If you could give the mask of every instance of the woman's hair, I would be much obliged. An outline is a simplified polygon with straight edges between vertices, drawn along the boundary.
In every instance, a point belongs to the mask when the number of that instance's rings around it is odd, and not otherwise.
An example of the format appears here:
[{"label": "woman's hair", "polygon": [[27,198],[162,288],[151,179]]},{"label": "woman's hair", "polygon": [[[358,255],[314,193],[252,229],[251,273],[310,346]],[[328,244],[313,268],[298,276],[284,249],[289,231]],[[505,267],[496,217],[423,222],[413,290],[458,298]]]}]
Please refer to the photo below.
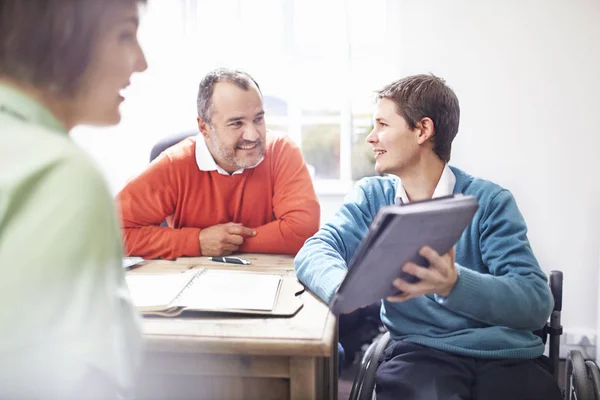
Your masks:
[{"label": "woman's hair", "polygon": [[100,17],[108,8],[120,3],[128,4],[145,3],[145,0],[0,0],[0,77],[7,77],[51,92],[60,96],[70,96],[75,93],[90,61],[99,30]]}]

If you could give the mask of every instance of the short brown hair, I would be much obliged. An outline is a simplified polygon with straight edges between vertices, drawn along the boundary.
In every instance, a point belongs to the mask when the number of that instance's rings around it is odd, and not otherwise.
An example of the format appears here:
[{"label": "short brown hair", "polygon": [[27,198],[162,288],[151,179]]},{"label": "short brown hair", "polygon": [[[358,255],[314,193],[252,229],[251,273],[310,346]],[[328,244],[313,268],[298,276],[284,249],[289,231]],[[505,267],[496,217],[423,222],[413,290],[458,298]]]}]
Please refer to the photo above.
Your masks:
[{"label": "short brown hair", "polygon": [[98,34],[99,16],[114,3],[145,3],[145,0],[0,0],[0,75],[50,91],[58,95],[68,96],[74,94],[89,64],[96,38]]},{"label": "short brown hair", "polygon": [[458,99],[452,89],[440,78],[433,75],[422,74],[405,77],[386,86],[377,93],[377,99],[388,98],[396,104],[397,112],[404,118],[411,129],[415,129],[418,122],[428,116],[434,123],[434,151],[440,159],[446,162],[450,160],[452,142],[458,132],[460,115],[460,109]]}]

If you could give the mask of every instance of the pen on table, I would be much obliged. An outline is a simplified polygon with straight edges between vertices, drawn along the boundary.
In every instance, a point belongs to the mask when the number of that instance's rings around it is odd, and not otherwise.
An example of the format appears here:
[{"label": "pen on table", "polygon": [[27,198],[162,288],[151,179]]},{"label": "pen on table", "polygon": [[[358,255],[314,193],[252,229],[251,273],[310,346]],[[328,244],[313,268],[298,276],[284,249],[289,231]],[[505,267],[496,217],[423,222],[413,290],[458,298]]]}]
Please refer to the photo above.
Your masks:
[{"label": "pen on table", "polygon": [[251,264],[250,261],[248,261],[239,257],[211,257],[210,259],[213,261],[218,262],[234,264],[248,265]]}]

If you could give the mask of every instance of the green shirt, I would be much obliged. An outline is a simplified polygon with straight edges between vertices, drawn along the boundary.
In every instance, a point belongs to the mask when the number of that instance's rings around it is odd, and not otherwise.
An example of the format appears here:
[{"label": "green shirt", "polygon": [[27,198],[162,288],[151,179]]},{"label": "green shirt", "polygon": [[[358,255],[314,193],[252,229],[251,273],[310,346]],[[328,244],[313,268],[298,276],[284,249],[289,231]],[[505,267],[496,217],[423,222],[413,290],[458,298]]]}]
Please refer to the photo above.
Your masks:
[{"label": "green shirt", "polygon": [[18,91],[0,83],[0,398],[67,398],[90,367],[103,372],[124,390],[131,388],[141,342],[138,316],[132,305],[121,265],[122,253],[120,235],[113,202],[102,176],[84,154],[70,139],[61,123],[39,103]]}]

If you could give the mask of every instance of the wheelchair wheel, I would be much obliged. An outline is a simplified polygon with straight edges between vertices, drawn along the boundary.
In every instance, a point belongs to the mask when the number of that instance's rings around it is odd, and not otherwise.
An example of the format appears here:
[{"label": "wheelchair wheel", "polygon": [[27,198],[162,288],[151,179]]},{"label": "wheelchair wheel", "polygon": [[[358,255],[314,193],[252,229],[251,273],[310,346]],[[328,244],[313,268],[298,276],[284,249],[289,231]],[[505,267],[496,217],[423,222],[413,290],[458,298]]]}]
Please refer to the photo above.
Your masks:
[{"label": "wheelchair wheel", "polygon": [[387,332],[370,344],[361,361],[360,369],[354,380],[349,400],[372,400],[375,395],[374,389],[375,385],[375,377],[379,362],[380,357],[390,341],[390,336],[389,332]]},{"label": "wheelchair wheel", "polygon": [[591,381],[595,400],[600,400],[600,371],[597,365],[592,361],[586,361],[585,364],[586,366],[588,379],[592,380]]},{"label": "wheelchair wheel", "polygon": [[355,378],[354,379],[350,395],[348,400],[359,400],[364,394],[364,386],[365,376],[370,365],[373,360],[376,346],[376,342],[372,342],[369,346],[362,358],[359,369]]},{"label": "wheelchair wheel", "polygon": [[585,361],[581,353],[577,350],[571,350],[567,356],[565,372],[565,400],[592,400],[594,395],[592,386],[587,374]]}]

